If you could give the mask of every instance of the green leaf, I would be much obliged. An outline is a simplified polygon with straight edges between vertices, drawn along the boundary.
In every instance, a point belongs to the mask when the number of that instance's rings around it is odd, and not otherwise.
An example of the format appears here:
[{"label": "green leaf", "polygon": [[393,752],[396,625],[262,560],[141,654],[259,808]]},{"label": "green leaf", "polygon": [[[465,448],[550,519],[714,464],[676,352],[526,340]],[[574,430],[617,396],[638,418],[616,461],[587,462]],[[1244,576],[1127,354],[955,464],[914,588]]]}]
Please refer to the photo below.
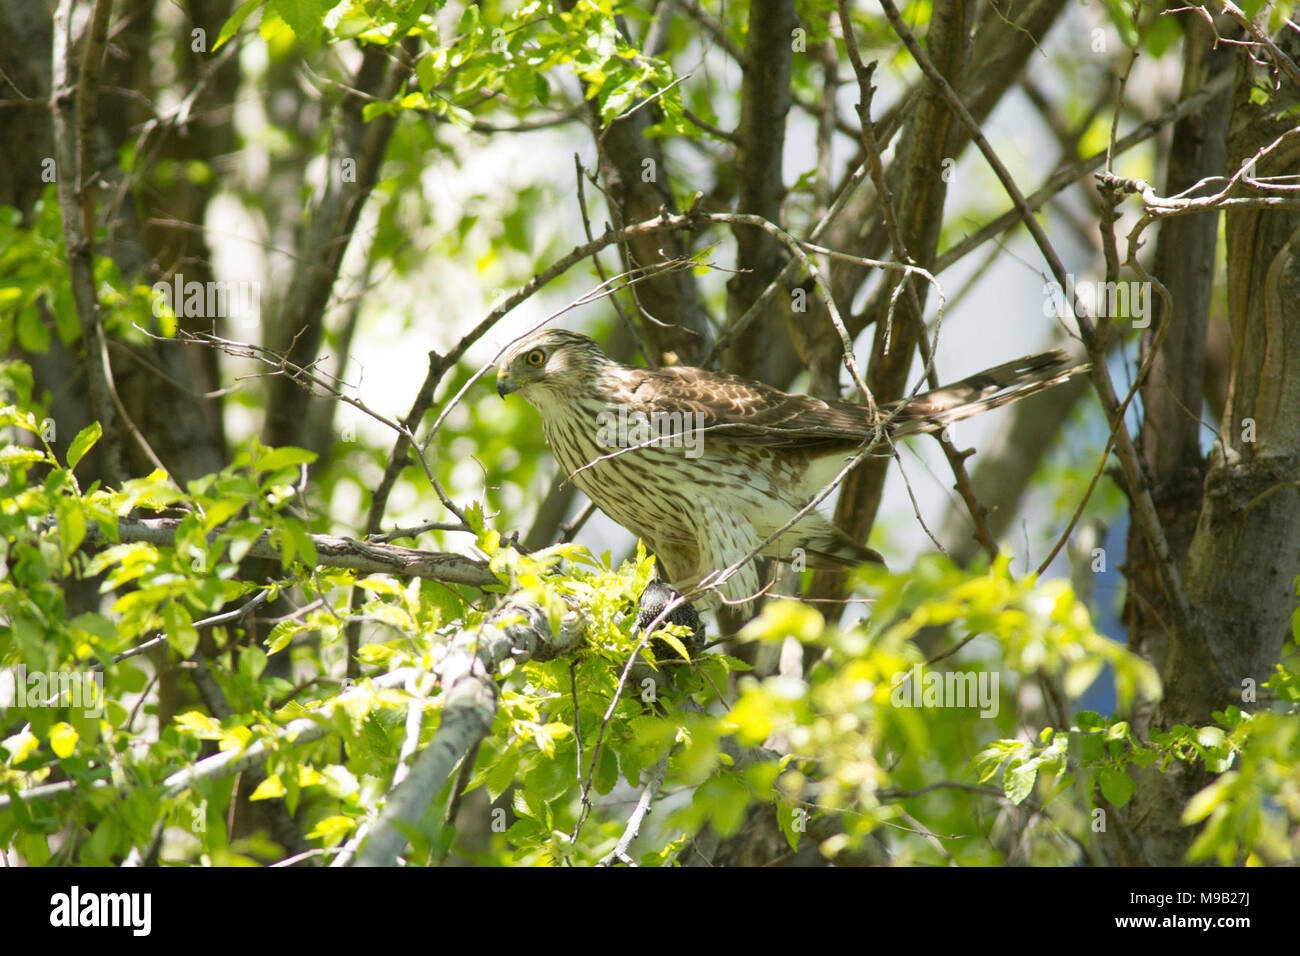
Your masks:
[{"label": "green leaf", "polygon": [[1181,819],[1184,824],[1195,824],[1209,816],[1228,794],[1229,789],[1238,776],[1234,771],[1225,774],[1192,797],[1183,810]]},{"label": "green leaf", "polygon": [[1077,734],[1080,757],[1085,763],[1095,763],[1101,761],[1104,757],[1104,744],[1101,734]]},{"label": "green leaf", "polygon": [[279,531],[278,542],[280,553],[281,567],[286,570],[293,562],[297,552],[296,547],[296,538],[287,526]]},{"label": "green leaf", "polygon": [[203,518],[202,525],[204,531],[210,531],[220,525],[243,509],[248,502],[240,498],[230,497],[215,502],[206,506]]},{"label": "green leaf", "polygon": [[373,575],[355,581],[356,586],[376,595],[393,597],[400,600],[405,597],[405,593],[400,584],[388,577],[380,575]]},{"label": "green leaf", "polygon": [[99,422],[95,421],[81,430],[71,443],[67,453],[67,464],[69,469],[74,469],[87,452],[92,448],[102,435],[102,428]]},{"label": "green leaf", "polygon": [[324,14],[334,5],[331,0],[268,0],[267,11],[278,15],[290,28],[300,41],[307,42],[315,40],[322,30]]},{"label": "green leaf", "polygon": [[479,29],[480,23],[480,12],[477,4],[469,4],[465,10],[459,22],[458,33],[462,35],[469,35],[475,33]]},{"label": "green leaf", "polygon": [[[777,819],[779,827],[784,835],[791,850],[797,850],[803,831],[806,826],[806,811],[801,808],[796,808],[780,804],[777,808]],[[795,825],[798,820],[799,826]]]},{"label": "green leaf", "polygon": [[1210,726],[1200,727],[1196,732],[1196,736],[1197,742],[1207,749],[1221,747],[1224,743],[1226,738],[1226,734],[1224,730],[1218,727]]},{"label": "green leaf", "polygon": [[86,523],[85,514],[75,501],[66,506],[59,509],[60,545],[64,556],[69,556],[78,548],[85,539],[86,531]]},{"label": "green leaf", "polygon": [[293,543],[293,549],[303,563],[309,566],[314,566],[317,562],[317,552],[314,541],[303,522],[297,519],[290,518],[285,521],[286,530]]},{"label": "green leaf", "polygon": [[520,756],[518,750],[512,749],[499,758],[495,765],[491,766],[485,776],[484,783],[490,801],[495,802],[514,782],[515,774],[519,764]]},{"label": "green leaf", "polygon": [[739,635],[742,640],[757,640],[780,641],[792,636],[804,644],[819,639],[825,629],[825,619],[818,611],[798,601],[783,600],[767,604],[759,616],[744,627]]},{"label": "green leaf", "polygon": [[22,412],[16,407],[12,405],[0,406],[0,427],[13,425],[32,433],[40,433],[35,423],[34,416],[29,412]]},{"label": "green leaf", "polygon": [[1083,695],[1093,683],[1102,669],[1104,661],[1099,657],[1089,657],[1069,664],[1064,675],[1063,686],[1066,694],[1072,698],[1077,698]]},{"label": "green leaf", "polygon": [[323,839],[328,847],[336,845],[356,828],[357,821],[349,817],[341,815],[335,815],[323,819],[317,823],[314,829],[306,835],[306,839]]},{"label": "green leaf", "polygon": [[14,445],[0,448],[0,465],[7,465],[39,462],[46,460],[46,456],[43,452]]},{"label": "green leaf", "polygon": [[438,68],[437,58],[432,54],[427,54],[417,61],[415,71],[421,92],[428,94],[437,82],[436,72]]},{"label": "green leaf", "polygon": [[261,537],[263,530],[261,526],[254,522],[243,522],[229,529],[230,547],[229,555],[232,562],[238,564],[245,556],[254,543]]},{"label": "green leaf", "polygon": [[192,617],[187,609],[176,601],[170,601],[162,610],[165,632],[169,642],[184,658],[193,655],[197,647],[199,636],[193,625]]},{"label": "green leaf", "polygon": [[709,779],[697,789],[693,802],[700,807],[707,810],[712,818],[712,823],[719,835],[725,838],[736,833],[742,824],[748,802],[748,791],[740,781],[730,774],[724,774]]},{"label": "green leaf", "polygon": [[254,10],[262,6],[267,0],[246,0],[227,20],[220,30],[217,40],[212,49],[214,53],[235,34]]},{"label": "green leaf", "polygon": [[1125,45],[1131,49],[1137,46],[1140,40],[1133,12],[1120,0],[1106,0],[1111,20]]},{"label": "green leaf", "polygon": [[1018,805],[1026,799],[1032,791],[1038,770],[1038,760],[1028,760],[1007,768],[1004,780],[1004,792],[1014,805]]},{"label": "green leaf", "polygon": [[345,767],[341,765],[332,765],[323,770],[324,784],[325,791],[337,799],[344,799],[358,792],[360,784],[356,777]]},{"label": "green leaf", "polygon": [[617,783],[619,771],[617,757],[612,747],[606,746],[601,749],[593,779],[593,786],[597,793],[603,795],[610,793]]},{"label": "green leaf", "polygon": [[446,110],[446,116],[454,125],[463,130],[468,130],[472,128],[474,121],[473,114],[467,110],[454,104],[448,103]]},{"label": "green leaf", "polygon": [[17,333],[20,346],[26,351],[36,353],[44,353],[48,351],[51,343],[51,334],[49,328],[42,322],[38,310],[34,307],[30,307],[20,312],[18,320]]},{"label": "green leaf", "polygon": [[481,537],[485,527],[484,513],[481,504],[476,501],[469,504],[462,509],[471,532]]},{"label": "green leaf", "polygon": [[255,466],[258,473],[272,472],[301,464],[313,463],[317,457],[316,453],[304,449],[291,446],[285,446],[271,450],[257,461]]},{"label": "green leaf", "polygon": [[662,640],[675,650],[682,659],[689,662],[691,660],[689,652],[681,639],[669,633],[664,629],[655,634],[655,637]]},{"label": "green leaf", "polygon": [[250,802],[281,797],[287,792],[279,774],[270,774],[263,780],[249,797]]},{"label": "green leaf", "polygon": [[266,640],[268,656],[274,654],[281,650],[289,644],[294,635],[304,629],[304,625],[296,621],[288,620],[277,624],[268,635]]},{"label": "green leaf", "polygon": [[116,627],[110,619],[101,614],[88,612],[79,615],[70,621],[70,626],[74,633],[82,633],[96,637],[108,645],[117,639]]},{"label": "green leaf", "polygon": [[383,101],[365,103],[362,112],[362,117],[364,122],[369,122],[378,116],[391,115],[397,112],[397,106],[391,102]]},{"label": "green leaf", "polygon": [[268,654],[259,647],[254,645],[241,649],[238,666],[240,673],[245,675],[251,680],[256,681],[266,666]]},{"label": "green leaf", "polygon": [[1130,800],[1135,790],[1135,786],[1132,779],[1126,771],[1122,769],[1107,766],[1100,768],[1098,775],[1098,781],[1104,797],[1117,808],[1122,807]]},{"label": "green leaf", "polygon": [[27,727],[10,737],[0,741],[0,746],[9,752],[11,763],[20,763],[24,761],[39,748],[40,740]]}]

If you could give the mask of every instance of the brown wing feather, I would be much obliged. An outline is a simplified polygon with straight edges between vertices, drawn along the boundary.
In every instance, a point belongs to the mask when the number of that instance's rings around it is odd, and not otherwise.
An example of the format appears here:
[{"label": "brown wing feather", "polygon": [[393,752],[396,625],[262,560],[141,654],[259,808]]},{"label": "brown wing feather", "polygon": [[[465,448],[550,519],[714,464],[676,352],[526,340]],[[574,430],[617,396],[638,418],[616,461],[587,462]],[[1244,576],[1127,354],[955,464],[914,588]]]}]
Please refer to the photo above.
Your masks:
[{"label": "brown wing feather", "polygon": [[[872,423],[866,406],[837,400],[825,401],[808,396],[789,394],[759,382],[697,368],[670,367],[653,370],[629,368],[634,404],[642,412],[692,412],[702,414],[701,422],[709,437],[739,444],[797,449],[817,454],[856,448],[872,434]],[[1089,366],[1072,365],[1066,354],[1058,350],[1025,357],[982,371],[943,388],[922,393],[906,403],[890,402],[881,407],[884,416],[891,419],[891,433],[896,437],[938,430],[950,424],[1054,386]]]},{"label": "brown wing feather", "polygon": [[762,383],[698,368],[669,367],[654,370],[636,369],[640,376],[633,386],[633,400],[642,412],[693,412],[704,416],[698,420],[710,438],[742,444],[830,451],[837,446],[856,447],[872,432],[867,408],[847,402],[826,402],[809,396],[789,394]]}]

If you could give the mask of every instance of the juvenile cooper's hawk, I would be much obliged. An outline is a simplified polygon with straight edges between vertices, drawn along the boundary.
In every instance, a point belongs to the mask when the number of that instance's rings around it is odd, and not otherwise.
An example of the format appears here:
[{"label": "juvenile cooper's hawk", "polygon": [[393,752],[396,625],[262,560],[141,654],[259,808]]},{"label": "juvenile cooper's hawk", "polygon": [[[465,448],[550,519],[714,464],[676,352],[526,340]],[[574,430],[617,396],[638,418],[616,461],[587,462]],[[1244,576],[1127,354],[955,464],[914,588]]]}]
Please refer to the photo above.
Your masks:
[{"label": "juvenile cooper's hawk", "polygon": [[[498,369],[497,390],[502,397],[517,391],[540,413],[544,435],[560,468],[610,517],[637,536],[657,555],[673,586],[683,593],[741,558],[784,525],[825,487],[874,433],[866,406],[789,394],[762,383],[693,367],[638,368],[611,361],[590,337],[562,329],[546,329],[526,337],[505,355]],[[1008,362],[908,401],[880,405],[891,439],[932,431],[1061,383],[1088,366],[1071,366],[1063,352],[1053,351]],[[881,556],[853,541],[814,509],[761,551],[764,557],[790,562],[801,555],[809,568],[848,568]],[[716,591],[727,603],[744,603],[759,591],[758,571],[751,559]],[[717,606],[713,591],[700,603]]]}]

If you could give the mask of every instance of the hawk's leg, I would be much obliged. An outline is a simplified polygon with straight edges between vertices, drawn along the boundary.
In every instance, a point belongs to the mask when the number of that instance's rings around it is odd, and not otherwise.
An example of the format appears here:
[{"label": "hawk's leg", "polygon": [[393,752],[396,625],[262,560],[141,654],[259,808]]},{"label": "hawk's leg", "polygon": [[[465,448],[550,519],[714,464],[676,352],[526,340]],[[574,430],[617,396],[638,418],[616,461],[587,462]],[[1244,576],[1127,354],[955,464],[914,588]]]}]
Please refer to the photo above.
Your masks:
[{"label": "hawk's leg", "polygon": [[[637,617],[637,628],[642,631],[654,624],[669,604],[682,596],[680,592],[667,583],[660,581],[651,581],[643,590],[638,600]],[[688,601],[683,601],[663,618],[656,629],[665,624],[681,625],[691,630],[691,636],[681,640],[693,659],[703,649],[705,634],[704,626],[696,607]],[[652,652],[657,660],[678,660],[680,656],[664,641],[655,638],[651,642]]]},{"label": "hawk's leg", "polygon": [[[690,636],[679,638],[692,659],[702,652],[705,641],[705,628],[695,607],[688,601],[684,601],[659,620],[660,616],[671,603],[682,597],[681,592],[664,582],[656,580],[649,583],[639,596],[637,610],[637,630],[644,632],[653,625],[655,631],[667,624],[680,625],[690,630]],[[658,666],[657,672],[644,662],[638,660],[630,676],[634,686],[641,687],[643,700],[652,705],[657,713],[664,714],[664,709],[658,701],[658,693],[647,699],[644,692],[650,687],[673,688],[672,668],[662,666],[668,662],[681,661],[680,654],[664,640],[654,637],[649,644]]]}]

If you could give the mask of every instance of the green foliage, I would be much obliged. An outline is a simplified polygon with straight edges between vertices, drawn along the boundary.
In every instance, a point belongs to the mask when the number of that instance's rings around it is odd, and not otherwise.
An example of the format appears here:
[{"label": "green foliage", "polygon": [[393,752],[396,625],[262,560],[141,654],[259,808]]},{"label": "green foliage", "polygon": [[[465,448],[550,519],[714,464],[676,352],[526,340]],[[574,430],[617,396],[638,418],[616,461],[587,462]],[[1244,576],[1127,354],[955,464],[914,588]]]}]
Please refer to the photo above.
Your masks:
[{"label": "green foliage", "polygon": [[58,206],[52,185],[35,207],[32,222],[24,227],[19,211],[10,207],[0,207],[0,350],[7,352],[15,342],[26,351],[38,353],[48,351],[51,341],[51,331],[43,322],[40,310],[43,306],[54,319],[56,331],[65,345],[79,338],[80,329],[67,274]]},{"label": "green foliage", "polygon": [[[154,817],[98,795],[95,783],[140,783],[136,791],[160,799],[155,783],[196,760],[205,741],[233,751],[274,739],[280,727],[298,717],[319,712],[348,749],[348,762],[340,765],[336,746],[276,747],[254,799],[284,798],[291,812],[305,813],[311,837],[332,848],[377,809],[401,748],[407,692],[379,691],[331,712],[327,697],[299,703],[300,687],[267,672],[268,659],[285,653],[320,677],[337,671],[340,636],[349,620],[363,621],[384,633],[361,647],[367,668],[434,667],[450,632],[483,625],[485,612],[445,585],[315,568],[317,556],[303,522],[289,511],[300,469],[315,457],[299,449],[250,446],[224,471],[179,488],[162,472],[126,482],[120,491],[81,490],[72,469],[100,435],[96,424],[77,436],[63,465],[49,448],[5,448],[5,492],[0,517],[6,577],[0,588],[0,652],[6,665],[30,673],[80,673],[103,667],[103,713],[89,717],[82,708],[29,700],[6,715],[22,729],[5,739],[4,788],[13,793],[52,779],[71,780],[88,796],[73,830],[86,836],[62,848],[61,862],[106,863],[147,840]],[[521,816],[496,852],[503,863],[556,855],[552,831],[574,827],[580,785],[573,723],[592,734],[638,640],[630,631],[634,602],[652,572],[647,554],[617,569],[570,544],[527,556],[502,548],[496,530],[485,526],[479,543],[521,598],[547,609],[555,633],[571,607],[583,608],[585,643],[575,660],[530,661],[506,675],[495,732],[482,748],[480,780],[494,799],[510,788]],[[236,714],[222,721],[195,709],[178,714],[148,751],[132,750],[139,716],[156,716],[156,704],[137,699],[146,682],[137,660],[114,657],[160,632],[181,658],[197,652],[199,619],[249,598],[253,587],[239,582],[238,564],[263,534],[281,554],[285,578],[265,586],[272,592],[318,593],[320,599],[271,628],[264,645],[249,644],[238,621],[211,629],[218,653],[206,662]],[[650,716],[638,684],[617,707],[589,773],[596,794],[608,794],[620,778],[634,785],[674,741],[671,720]],[[197,841],[172,862],[204,857],[229,863],[251,860],[269,848],[230,843],[221,823],[233,791],[220,781],[205,783],[155,809],[197,835]],[[36,806],[20,800],[0,815],[0,840],[12,841],[32,863],[55,859],[43,839],[55,830],[31,816]],[[186,512],[168,543],[115,543],[118,518],[165,509]],[[674,679],[683,700],[726,684],[731,661],[716,655]],[[105,610],[69,618],[64,588],[73,580],[101,581],[103,591],[120,594]],[[33,416],[7,405],[4,421],[40,439]],[[26,399],[27,370],[15,365],[3,369],[16,398]],[[570,853],[598,848],[606,828],[593,826]],[[93,525],[107,544],[89,554],[78,549]],[[422,739],[430,739],[441,698],[427,703],[431,718]],[[353,585],[366,596],[354,615],[348,608]],[[645,722],[655,730],[648,739],[633,728]]]},{"label": "green foliage", "polygon": [[[354,39],[387,45],[409,34],[419,34],[431,47],[415,64],[419,90],[405,93],[393,102],[370,102],[365,109],[366,118],[407,109],[425,111],[468,130],[478,117],[506,105],[518,111],[549,107],[553,92],[548,74],[558,68],[577,76],[605,122],[629,110],[641,98],[655,94],[662,114],[652,134],[700,134],[685,118],[673,71],[664,60],[647,56],[630,45],[618,28],[615,17],[636,15],[637,9],[600,0],[584,0],[565,10],[561,4],[534,0],[508,8],[497,4],[467,4],[453,36],[441,37],[434,16],[441,5],[412,2],[397,4],[352,3],[324,18],[330,6],[299,0],[267,0],[260,31],[270,39],[282,23],[299,39],[310,42],[319,37],[324,22],[335,39]],[[240,28],[260,0],[250,0],[231,17],[220,34],[223,43]]]},{"label": "green foliage", "polygon": [[[1133,798],[1136,769],[1192,760],[1219,776],[1185,809],[1188,825],[1205,823],[1192,857],[1275,861],[1286,857],[1284,820],[1295,815],[1296,725],[1278,714],[1226,711],[1215,728],[1178,727],[1140,741],[1123,718],[1081,712],[1069,729],[1025,740],[1016,696],[1027,680],[1058,679],[1074,697],[1105,667],[1114,673],[1122,707],[1160,693],[1151,667],[1097,633],[1065,582],[1014,578],[1006,560],[971,572],[931,557],[904,575],[864,569],[858,588],[874,598],[871,619],[839,628],[799,602],[773,602],[741,633],[742,640],[778,646],[793,640],[818,658],[807,679],[747,676],[744,663],[714,651],[690,661],[657,662],[633,628],[635,600],[653,572],[645,551],[618,567],[572,543],[520,555],[474,507],[479,546],[518,601],[542,608],[553,634],[580,620],[581,645],[571,654],[503,667],[496,720],[480,748],[465,791],[509,812],[510,822],[469,845],[437,818],[411,831],[418,859],[438,860],[454,850],[486,863],[589,863],[609,852],[621,831],[623,796],[647,784],[665,758],[663,791],[689,794],[657,822],[637,856],[644,865],[666,865],[702,829],[733,835],[753,812],[771,812],[793,851],[810,838],[826,857],[852,859],[885,829],[896,862],[997,863],[996,822],[975,811],[990,799],[980,786],[1000,778],[1007,813],[1034,797],[1043,814],[1031,851],[1034,862],[1067,862],[1090,840],[1089,815],[1098,794],[1117,807]],[[16,801],[0,814],[0,837],[32,862],[109,863],[146,840],[160,814],[193,836],[169,843],[169,861],[255,862],[276,856],[264,839],[232,840],[223,824],[233,792],[228,780],[209,780],[163,800],[160,780],[197,760],[204,746],[240,751],[258,741],[275,743],[253,801],[280,798],[321,848],[337,849],[378,813],[404,743],[407,705],[422,699],[425,744],[436,727],[442,698],[374,688],[334,708],[329,691],[303,689],[337,671],[347,622],[363,621],[373,633],[359,654],[366,673],[435,668],[451,634],[484,626],[491,605],[448,585],[320,568],[306,523],[290,511],[309,452],[250,444],[224,471],[178,487],[162,472],[126,482],[121,490],[81,489],[73,470],[100,437],[97,424],[75,436],[62,463],[40,438],[33,412],[7,405],[2,423],[31,436],[31,445],[5,448],[0,544],[7,575],[0,589],[0,655],[29,673],[104,670],[101,713],[64,705],[10,709],[3,782],[10,794],[58,778],[78,784],[74,817],[38,801]],[[177,714],[146,750],[138,747],[138,718],[156,716],[156,704],[140,699],[149,665],[115,656],[158,633],[181,658],[199,649],[198,620],[251,597],[237,566],[264,531],[281,555],[282,579],[262,586],[272,593],[318,595],[252,645],[238,620],[211,629],[217,653],[206,661],[235,713],[222,721],[194,707]],[[938,701],[910,696],[909,681],[927,669],[973,678],[1002,677],[990,698]],[[168,542],[115,543],[118,517],[165,509],[185,514]],[[65,585],[91,579],[118,597],[101,610],[69,616]],[[327,740],[296,747],[277,740],[287,722],[312,714],[331,730]],[[924,661],[915,638],[935,628],[960,652],[944,664]],[[30,373],[13,363],[1,369],[9,398],[30,402]],[[1281,668],[1270,687],[1293,708],[1298,682]],[[907,820],[953,836],[941,853]],[[92,788],[107,781],[133,784],[126,800]],[[296,684],[267,666],[282,654],[294,663]],[[72,843],[51,838],[69,824],[78,836]],[[90,527],[105,544],[83,551]],[[794,758],[761,749],[778,740]]]},{"label": "green foliage", "polygon": [[[1098,793],[1113,807],[1123,807],[1134,796],[1144,769],[1165,774],[1176,761],[1202,767],[1214,776],[1183,808],[1182,821],[1188,825],[1204,824],[1189,852],[1189,862],[1215,861],[1221,865],[1285,863],[1295,856],[1287,833],[1300,819],[1300,743],[1293,696],[1285,709],[1247,713],[1234,706],[1214,714],[1215,724],[1198,727],[1179,724],[1166,731],[1152,731],[1145,742],[1135,737],[1127,721],[1107,718],[1092,712],[1080,712],[1068,732],[1044,729],[1040,746],[1018,740],[998,740],[980,753],[974,765],[982,783],[1001,773],[1007,797],[1018,804],[1032,793],[1038,771],[1053,768],[1056,780],[1071,784],[1077,775],[1084,797],[1093,800]],[[1270,688],[1295,688],[1296,677],[1279,667]]]},{"label": "green foliage", "polygon": [[[856,849],[880,824],[898,825],[914,799],[943,807],[939,815],[924,818],[934,830],[970,837],[981,836],[960,779],[944,796],[899,799],[895,794],[933,783],[938,769],[959,767],[985,748],[975,767],[981,783],[1006,764],[1006,795],[1013,806],[1026,798],[1043,769],[1043,780],[1062,778],[1064,740],[1038,751],[1017,739],[989,739],[1018,725],[1013,687],[1040,674],[1061,678],[1073,694],[1083,691],[1104,665],[1114,668],[1125,702],[1139,690],[1150,697],[1159,691],[1150,666],[1092,630],[1085,608],[1077,603],[1065,582],[1013,578],[1004,559],[985,572],[963,571],[942,558],[929,558],[905,575],[866,569],[862,576],[875,595],[871,622],[844,629],[826,627],[817,611],[795,602],[772,604],[743,632],[747,638],[771,641],[794,639],[823,651],[806,685],[783,678],[741,682],[741,694],[725,723],[744,743],[759,743],[775,732],[786,736],[794,753],[811,755],[807,765],[794,760],[777,783],[784,801],[816,813],[845,812],[843,829],[824,838],[820,850],[828,855]],[[938,627],[958,637],[981,635],[994,641],[993,652],[973,653],[957,667],[969,689],[982,677],[1004,676],[1009,686],[985,680],[999,694],[990,700],[938,700],[939,706],[910,694],[911,675],[927,666],[912,640],[924,629]],[[988,844],[967,839],[951,852],[960,863],[994,862]],[[902,839],[900,852],[915,861],[940,862],[925,840]],[[1062,784],[1051,795],[1064,801],[1072,799]]]},{"label": "green foliage", "polygon": [[[48,353],[55,333],[63,345],[70,345],[80,338],[81,330],[71,289],[55,186],[50,184],[35,205],[31,222],[24,226],[16,209],[0,206],[0,351],[8,351],[14,345],[29,353]],[[153,317],[154,299],[149,287],[127,283],[110,257],[96,256],[93,275],[106,316],[105,330],[126,341],[142,342],[148,329],[168,336],[174,332],[174,316]],[[43,313],[53,319],[53,331],[47,326]]]},{"label": "green foliage", "polygon": [[[405,821],[412,865],[456,858],[491,865],[591,864],[613,850],[641,788],[654,784],[661,798],[629,853],[642,865],[675,865],[703,833],[729,837],[755,821],[771,823],[790,850],[836,860],[926,864],[1075,863],[1095,845],[1094,811],[1139,798],[1144,775],[1187,764],[1207,773],[1207,785],[1182,811],[1198,833],[1190,858],[1224,863],[1293,861],[1287,834],[1300,819],[1295,666],[1290,658],[1269,683],[1272,710],[1224,710],[1211,725],[1135,734],[1132,707],[1161,693],[1152,667],[1100,634],[1068,583],[1015,577],[1007,561],[967,570],[933,557],[902,573],[865,570],[853,584],[870,618],[837,626],[800,602],[771,602],[727,650],[758,658],[789,654],[814,663],[802,673],[762,677],[719,647],[689,653],[680,629],[643,642],[633,608],[654,564],[642,548],[627,562],[568,543],[524,555],[509,545],[552,478],[534,413],[479,386],[450,412],[427,450],[433,474],[464,508],[471,532],[428,532],[398,543],[480,552],[503,583],[485,590],[328,567],[315,534],[356,532],[360,514],[341,514],[341,501],[364,510],[392,439],[324,442],[316,453],[237,440],[230,466],[182,485],[160,470],[107,490],[86,479],[103,432],[95,422],[58,447],[43,434],[51,403],[22,362],[0,362],[0,427],[15,439],[0,446],[0,665],[12,675],[103,675],[79,704],[47,681],[4,712],[0,746],[0,843],[30,864],[114,865],[165,828],[164,864],[260,865],[284,856],[259,827],[242,837],[226,829],[237,808],[233,776],[165,783],[211,755],[267,747],[252,804],[281,801],[306,839],[329,857],[379,817],[405,751],[428,744],[443,722],[444,690],[433,683],[390,688],[381,679],[400,667],[435,673],[455,638],[499,625],[500,596],[538,608],[552,635],[576,630],[581,641],[563,655],[510,659],[498,668],[496,714],[470,765],[421,821]],[[479,184],[432,239],[422,234],[438,204],[423,190],[432,159],[457,168],[468,131],[559,121],[593,108],[605,124],[648,101],[649,136],[685,145],[712,163],[710,200],[726,207],[735,195],[733,146],[687,119],[735,115],[707,82],[686,83],[670,64],[702,43],[696,24],[677,18],[656,58],[636,47],[646,12],[607,0],[467,4],[439,26],[440,0],[246,0],[221,29],[215,47],[242,40],[264,44],[269,71],[302,78],[300,58],[334,44],[386,47],[419,38],[412,79],[392,101],[368,100],[363,115],[399,121],[365,212],[376,276],[414,277],[438,257],[472,262],[486,288],[521,285],[555,250],[537,215],[569,199],[551,184],[514,186],[505,206]],[[58,209],[51,189],[24,224],[16,210],[0,210],[0,348],[39,353],[79,340]],[[175,316],[153,316],[153,297],[100,257],[93,272],[109,337],[140,343],[147,328],[170,334]],[[815,47],[829,42],[833,0],[801,0],[792,91],[806,106],[820,103],[827,77]],[[163,191],[210,185],[222,168],[215,158],[136,156],[136,144],[122,147],[122,168],[141,185]],[[296,166],[322,152],[334,129],[325,123],[268,127],[263,145],[271,162]],[[1172,45],[1177,21],[1106,5],[1123,43],[1159,58]],[[1090,440],[1062,449],[1054,505],[1062,516],[1082,497],[1101,445]],[[852,26],[866,55],[882,50],[893,80],[918,72],[881,16],[855,9]],[[1059,712],[1104,673],[1115,679],[1117,713]],[[163,514],[178,521],[162,541],[120,541],[118,522]],[[423,469],[411,463],[398,476],[395,496],[435,508]],[[202,664],[230,709],[205,706],[180,679]],[[818,213],[815,170],[797,181],[793,221]],[[333,58],[308,64],[326,98],[347,75]],[[743,5],[719,19],[727,39],[743,49],[750,25]],[[1104,481],[1084,517],[1110,517],[1124,502]],[[232,180],[223,188],[260,211],[277,200]],[[441,403],[477,370],[463,363],[439,385]],[[1104,111],[1078,146],[1085,153],[1110,136]],[[932,4],[922,0],[902,7],[907,22],[924,26]],[[269,544],[278,558],[248,574],[254,544]],[[285,728],[305,718],[324,736],[291,739]],[[408,327],[427,335],[422,310],[404,308]],[[72,786],[51,800],[28,793],[48,783]],[[363,676],[344,695],[340,675],[357,663]],[[698,236],[697,263],[724,239]],[[363,637],[353,662],[344,637],[355,627]],[[681,180],[670,184],[684,207],[695,190]],[[164,705],[156,687],[166,680],[178,703]],[[350,341],[331,323],[326,345]],[[288,231],[268,213],[268,236]]]}]

